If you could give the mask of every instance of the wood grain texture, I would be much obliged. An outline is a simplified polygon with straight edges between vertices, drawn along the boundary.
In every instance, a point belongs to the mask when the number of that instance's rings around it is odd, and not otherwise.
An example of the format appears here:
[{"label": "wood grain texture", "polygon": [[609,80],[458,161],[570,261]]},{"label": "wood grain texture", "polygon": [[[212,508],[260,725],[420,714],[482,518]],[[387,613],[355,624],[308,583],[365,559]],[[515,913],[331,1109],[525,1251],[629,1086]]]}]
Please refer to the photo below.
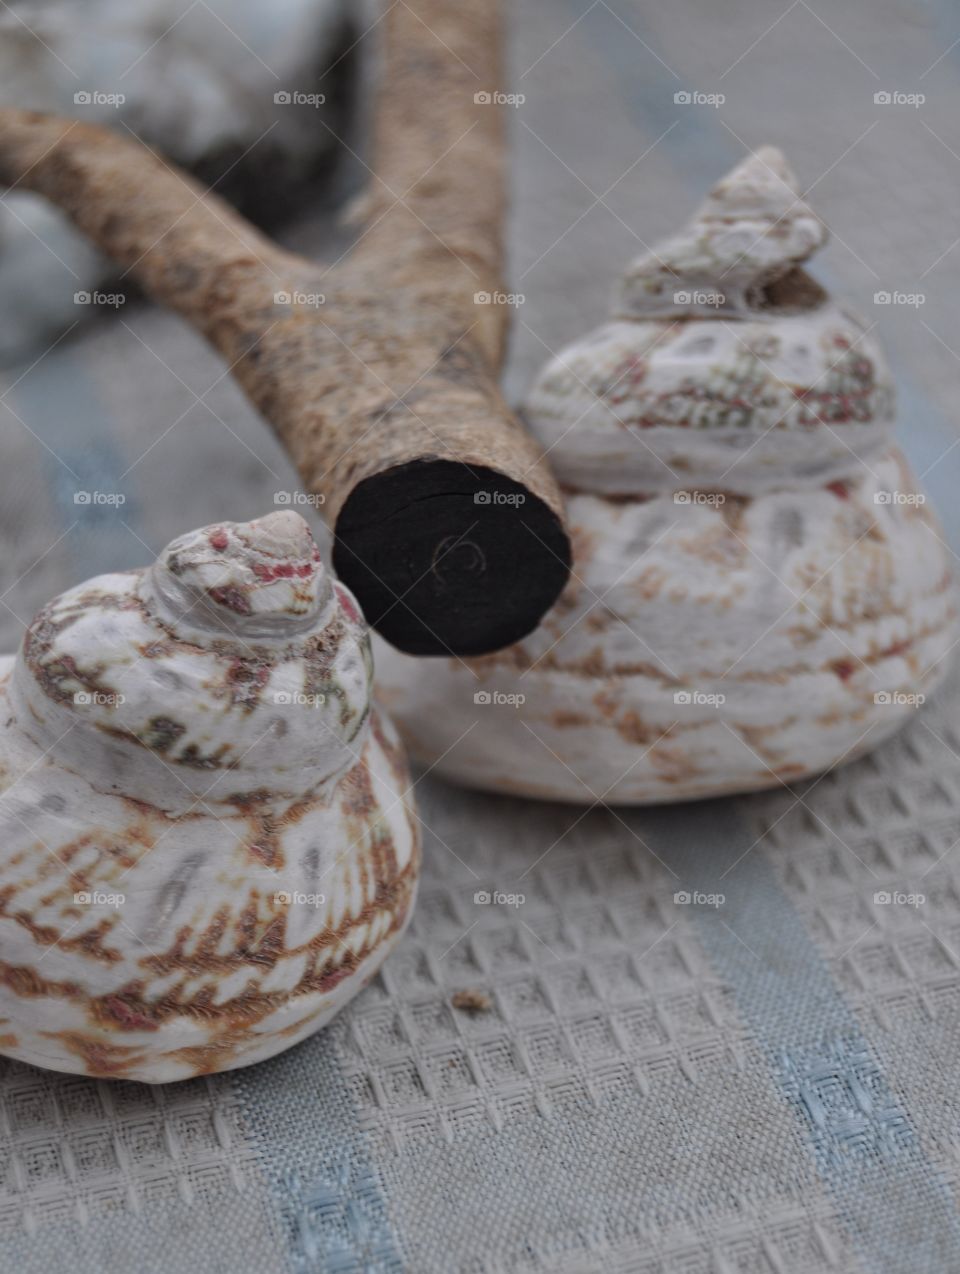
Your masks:
[{"label": "wood grain texture", "polygon": [[[183,315],[219,350],[247,394],[284,440],[309,491],[322,497],[326,516],[337,533],[335,568],[357,592],[371,622],[399,647],[418,653],[478,653],[515,641],[535,626],[567,579],[570,557],[559,492],[536,444],[507,408],[497,383],[509,307],[474,300],[501,292],[504,189],[502,107],[474,99],[500,84],[500,22],[495,0],[465,10],[433,0],[415,0],[388,10],[375,125],[367,228],[346,264],[331,272],[276,246],[214,195],[146,149],[100,128],[26,112],[0,111],[0,182],[43,193],[151,295]],[[508,484],[524,493],[522,509],[494,498]],[[449,551],[463,540],[475,547],[465,558]],[[514,565],[508,576],[496,567],[506,554]],[[491,496],[483,508],[474,500],[478,490]],[[442,575],[436,569],[439,557],[449,557]]]}]

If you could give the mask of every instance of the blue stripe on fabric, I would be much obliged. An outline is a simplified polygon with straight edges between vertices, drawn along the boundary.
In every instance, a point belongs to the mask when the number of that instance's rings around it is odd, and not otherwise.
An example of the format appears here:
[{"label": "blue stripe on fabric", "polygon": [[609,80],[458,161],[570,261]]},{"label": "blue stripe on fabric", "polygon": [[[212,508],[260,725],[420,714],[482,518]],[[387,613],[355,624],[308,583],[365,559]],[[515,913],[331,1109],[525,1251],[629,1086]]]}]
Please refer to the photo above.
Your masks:
[{"label": "blue stripe on fabric", "polygon": [[249,1144],[254,1146],[286,1241],[290,1267],[294,1274],[399,1274],[404,1269],[390,1223],[384,1191],[370,1157],[368,1141],[358,1126],[356,1108],[339,1066],[332,1032],[325,1030],[293,1049],[262,1064],[234,1073],[231,1078],[244,1106]]},{"label": "blue stripe on fabric", "polygon": [[753,841],[734,801],[711,801],[681,809],[656,809],[632,814],[636,828],[692,893],[725,895],[722,906],[690,905],[700,940],[716,970],[733,991],[739,1011],[766,1056],[779,1089],[803,1126],[821,1179],[837,1203],[841,1221],[869,1269],[884,1274],[939,1274],[960,1269],[960,1219],[946,1181],[926,1156],[907,1112],[890,1090],[868,1042],[796,911],[778,884],[774,870],[758,850],[748,852]]},{"label": "blue stripe on fabric", "polygon": [[140,532],[135,470],[127,471],[130,463],[117,441],[117,432],[89,371],[89,362],[73,346],[65,345],[52,350],[33,371],[29,371],[10,393],[10,401],[18,416],[43,443],[42,456],[52,503],[58,514],[59,532],[70,528],[68,543],[78,581],[99,573],[142,565],[149,553],[137,538]]}]

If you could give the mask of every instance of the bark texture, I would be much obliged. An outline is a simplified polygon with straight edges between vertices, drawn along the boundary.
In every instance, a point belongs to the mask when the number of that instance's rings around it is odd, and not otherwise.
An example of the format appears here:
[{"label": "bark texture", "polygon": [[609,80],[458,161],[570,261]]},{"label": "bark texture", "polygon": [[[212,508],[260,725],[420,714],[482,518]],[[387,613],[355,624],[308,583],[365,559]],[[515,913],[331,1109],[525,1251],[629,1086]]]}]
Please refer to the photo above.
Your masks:
[{"label": "bark texture", "polygon": [[145,147],[97,126],[25,112],[0,110],[0,183],[34,190],[48,197],[150,294],[180,313],[206,336],[288,448],[307,489],[324,497],[324,511],[336,534],[334,565],[359,596],[369,620],[389,640],[411,653],[479,654],[516,641],[535,626],[566,581],[571,557],[559,492],[537,446],[506,407],[497,383],[509,307],[474,300],[501,289],[504,170],[503,108],[485,100],[502,85],[498,0],[451,6],[446,0],[405,0],[386,15],[365,229],[348,260],[331,271],[279,248],[219,199]]}]

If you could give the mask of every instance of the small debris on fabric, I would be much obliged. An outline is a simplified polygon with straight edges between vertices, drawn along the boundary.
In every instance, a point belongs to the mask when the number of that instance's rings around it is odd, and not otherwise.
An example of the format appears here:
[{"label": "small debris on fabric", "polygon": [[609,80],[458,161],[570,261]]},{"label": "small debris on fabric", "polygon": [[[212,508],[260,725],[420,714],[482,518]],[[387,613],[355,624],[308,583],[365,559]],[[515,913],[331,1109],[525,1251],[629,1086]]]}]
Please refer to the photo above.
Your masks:
[{"label": "small debris on fabric", "polygon": [[491,997],[485,992],[475,989],[466,989],[456,992],[451,998],[451,1003],[455,1008],[474,1015],[489,1011],[492,1007]]}]

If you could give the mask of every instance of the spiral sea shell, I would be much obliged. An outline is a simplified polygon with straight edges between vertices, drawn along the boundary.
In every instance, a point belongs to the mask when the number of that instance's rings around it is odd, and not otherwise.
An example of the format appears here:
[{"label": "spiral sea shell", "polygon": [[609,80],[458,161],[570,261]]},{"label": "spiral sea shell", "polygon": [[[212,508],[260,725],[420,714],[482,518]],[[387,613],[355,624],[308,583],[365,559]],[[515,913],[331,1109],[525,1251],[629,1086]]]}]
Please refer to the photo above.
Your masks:
[{"label": "spiral sea shell", "polygon": [[894,387],[878,343],[860,320],[826,294],[801,265],[826,238],[825,228],[802,200],[779,151],[763,147],[718,184],[689,226],[629,267],[612,320],[566,349],[545,367],[530,393],[525,412],[566,488],[575,550],[574,578],[540,628],[520,644],[483,659],[422,665],[378,646],[379,686],[414,754],[463,783],[561,800],[646,803],[754,789],[816,773],[873,746],[908,718],[944,677],[957,626],[949,556],[926,498],[893,440]]},{"label": "spiral sea shell", "polygon": [[419,865],[419,841],[405,765],[392,725],[370,703],[372,668],[367,631],[351,594],[326,574],[306,522],[285,510],[252,522],[213,525],[175,540],[147,570],[99,576],[60,595],[35,616],[17,656],[0,664],[0,1052],[46,1068],[159,1082],[242,1066],[271,1056],[317,1030],[370,979],[399,937],[413,901]]}]

